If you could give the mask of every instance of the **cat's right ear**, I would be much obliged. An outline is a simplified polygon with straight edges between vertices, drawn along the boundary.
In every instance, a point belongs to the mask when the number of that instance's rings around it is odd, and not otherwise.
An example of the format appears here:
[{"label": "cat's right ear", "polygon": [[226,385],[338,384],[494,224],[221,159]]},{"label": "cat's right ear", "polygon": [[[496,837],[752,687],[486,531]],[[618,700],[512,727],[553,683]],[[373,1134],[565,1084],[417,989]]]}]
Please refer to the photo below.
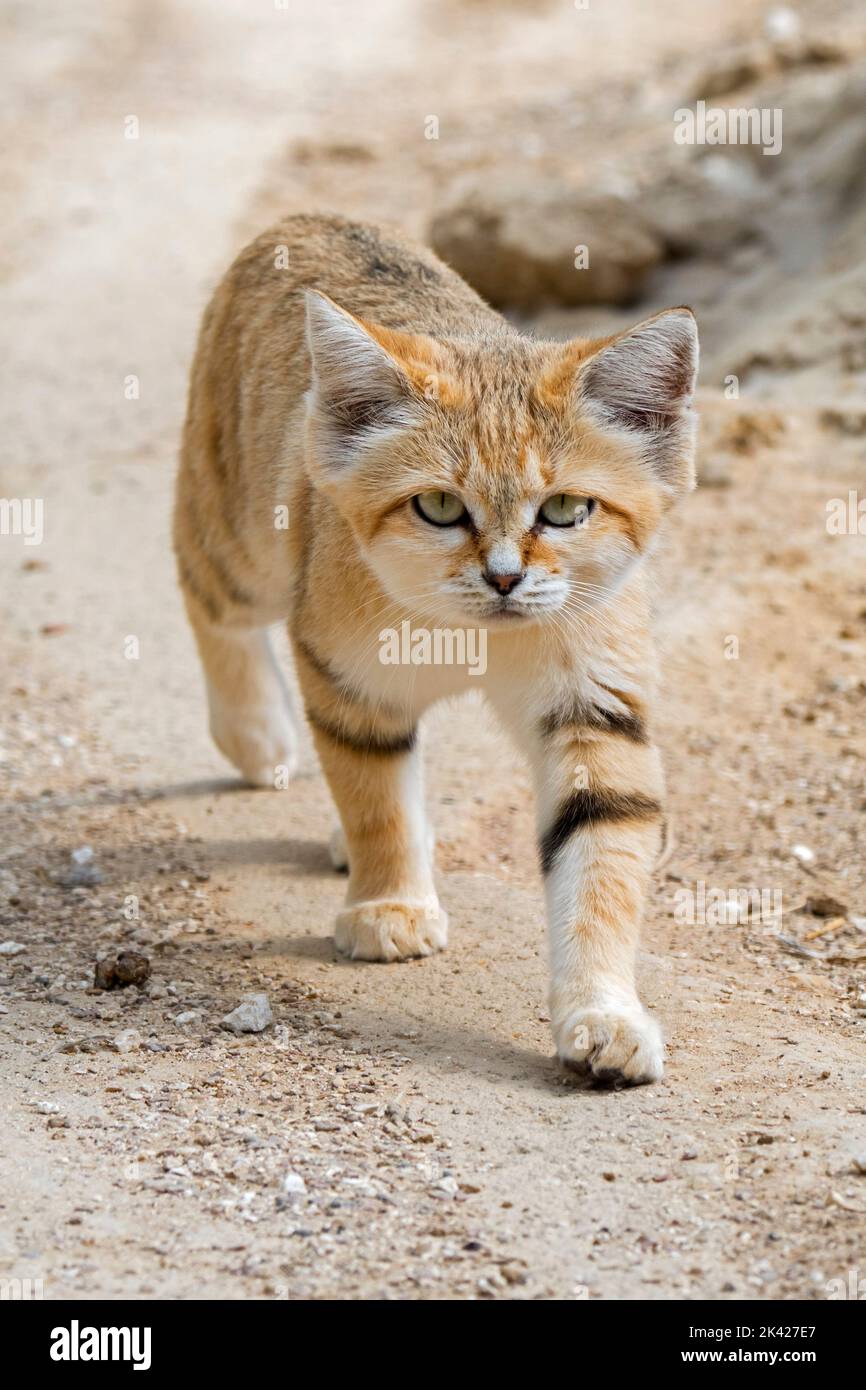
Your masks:
[{"label": "cat's right ear", "polygon": [[324,481],[345,471],[372,442],[381,441],[383,433],[410,427],[420,419],[421,407],[415,385],[406,367],[373,336],[376,329],[363,323],[317,290],[306,292],[306,333],[313,377],[307,399],[314,458],[309,461]]},{"label": "cat's right ear", "polygon": [[642,460],[668,494],[677,495],[693,487],[696,422],[693,403],[699,351],[697,326],[691,309],[683,306],[660,312],[631,329],[604,340],[575,340],[564,347],[542,386],[548,398],[569,399],[578,411],[603,431],[612,433]]}]

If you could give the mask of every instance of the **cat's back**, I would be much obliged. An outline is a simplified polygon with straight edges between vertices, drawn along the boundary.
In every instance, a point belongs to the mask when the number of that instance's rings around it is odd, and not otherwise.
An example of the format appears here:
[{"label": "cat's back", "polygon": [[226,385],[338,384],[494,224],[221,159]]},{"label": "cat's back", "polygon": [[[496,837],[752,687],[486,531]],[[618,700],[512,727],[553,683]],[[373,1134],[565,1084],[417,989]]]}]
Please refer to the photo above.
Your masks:
[{"label": "cat's back", "polygon": [[[305,292],[310,289],[322,291],[351,313],[388,327],[442,336],[471,337],[509,332],[503,320],[452,270],[427,249],[392,229],[327,214],[299,214],[286,217],[251,242],[228,268],[205,311],[192,373],[187,425],[188,432],[203,415],[210,416],[228,447],[270,451],[310,383],[310,367],[305,338]],[[241,425],[244,418],[253,437]]]},{"label": "cat's back", "polygon": [[234,317],[248,342],[257,332],[298,338],[303,334],[304,294],[307,289],[321,290],[354,315],[370,319],[387,327],[444,336],[461,336],[504,328],[503,320],[460,277],[428,249],[413,242],[394,229],[326,214],[300,214],[287,217],[258,237],[240,253],[227,272],[216,298]]}]

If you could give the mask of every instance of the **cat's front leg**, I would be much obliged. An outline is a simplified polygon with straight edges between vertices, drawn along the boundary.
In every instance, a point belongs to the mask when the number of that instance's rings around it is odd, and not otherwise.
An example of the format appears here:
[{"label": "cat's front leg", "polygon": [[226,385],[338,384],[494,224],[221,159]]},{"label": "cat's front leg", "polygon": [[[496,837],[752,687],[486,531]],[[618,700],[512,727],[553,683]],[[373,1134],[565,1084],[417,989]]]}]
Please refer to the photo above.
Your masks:
[{"label": "cat's front leg", "polygon": [[353,959],[394,961],[432,954],[447,944],[447,918],[438,901],[433,878],[431,839],[424,806],[422,768],[415,724],[402,712],[377,701],[367,701],[345,688],[305,644],[296,644],[297,669],[318,754],[340,815],[343,834],[339,848],[344,849],[350,871],[345,905],[335,921],[336,948]]},{"label": "cat's front leg", "polygon": [[607,711],[582,702],[543,717],[535,732],[535,760],[538,785],[540,850],[547,898],[551,967],[551,1018],[558,1054],[566,1064],[605,1080],[639,1084],[660,1079],[664,1067],[661,1030],[639,1001],[634,979],[634,966],[646,892],[659,845],[663,783],[659,757],[648,738],[642,711]]}]

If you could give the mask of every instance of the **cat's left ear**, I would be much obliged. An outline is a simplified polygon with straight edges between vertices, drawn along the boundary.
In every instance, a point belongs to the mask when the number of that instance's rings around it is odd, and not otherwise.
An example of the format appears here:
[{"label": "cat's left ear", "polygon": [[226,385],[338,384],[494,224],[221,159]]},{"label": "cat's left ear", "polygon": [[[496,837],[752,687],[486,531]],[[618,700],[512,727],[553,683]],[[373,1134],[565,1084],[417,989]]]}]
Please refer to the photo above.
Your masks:
[{"label": "cat's left ear", "polygon": [[359,451],[389,431],[409,428],[423,420],[425,401],[437,400],[440,387],[436,368],[441,351],[434,341],[423,336],[390,330],[355,317],[319,291],[309,291],[306,296],[307,338],[312,370],[312,385],[308,395],[309,419],[315,435],[315,452],[321,473],[335,478],[359,457]]},{"label": "cat's left ear", "polygon": [[666,490],[677,495],[694,487],[696,417],[692,407],[699,356],[697,324],[690,308],[682,307],[662,312],[602,345],[579,366],[575,379],[579,406],[603,429],[619,433],[640,452]]}]

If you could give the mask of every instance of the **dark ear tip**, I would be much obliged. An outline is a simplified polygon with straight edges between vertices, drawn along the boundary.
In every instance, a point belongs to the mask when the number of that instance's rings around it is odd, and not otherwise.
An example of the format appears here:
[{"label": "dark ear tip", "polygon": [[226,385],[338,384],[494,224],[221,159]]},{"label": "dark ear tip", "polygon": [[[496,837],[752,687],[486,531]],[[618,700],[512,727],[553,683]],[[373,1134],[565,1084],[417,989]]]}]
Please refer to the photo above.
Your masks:
[{"label": "dark ear tip", "polygon": [[673,317],[679,321],[679,332],[688,336],[695,351],[698,350],[699,333],[696,315],[690,306],[680,305],[664,311],[658,317],[662,320]]},{"label": "dark ear tip", "polygon": [[678,305],[666,311],[668,314],[683,315],[688,316],[697,333],[697,318],[695,313],[691,306],[685,305]]}]

